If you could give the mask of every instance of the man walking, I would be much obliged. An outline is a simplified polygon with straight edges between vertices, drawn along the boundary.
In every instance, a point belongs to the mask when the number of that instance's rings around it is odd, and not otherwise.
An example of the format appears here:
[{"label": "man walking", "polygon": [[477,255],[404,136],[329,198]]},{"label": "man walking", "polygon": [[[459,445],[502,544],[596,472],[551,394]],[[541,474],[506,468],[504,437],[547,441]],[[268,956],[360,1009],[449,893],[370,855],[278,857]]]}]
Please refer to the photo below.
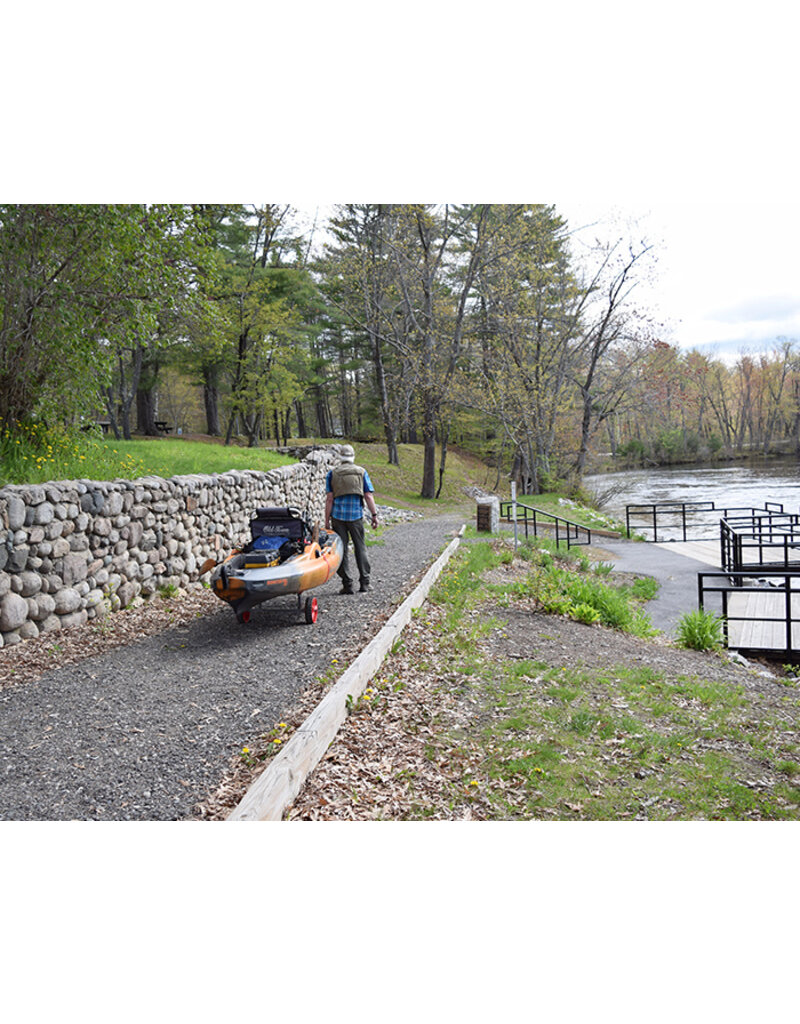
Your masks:
[{"label": "man walking", "polygon": [[373,495],[374,488],[366,470],[354,464],[355,453],[351,445],[341,445],[340,450],[341,464],[327,473],[326,482],[325,528],[334,530],[342,540],[344,552],[338,573],[342,581],[341,594],[353,594],[353,580],[350,574],[348,541],[352,539],[361,592],[368,591],[370,587],[370,565],[367,555],[364,535],[363,508],[365,502],[370,512],[372,529],[377,529],[378,515]]}]

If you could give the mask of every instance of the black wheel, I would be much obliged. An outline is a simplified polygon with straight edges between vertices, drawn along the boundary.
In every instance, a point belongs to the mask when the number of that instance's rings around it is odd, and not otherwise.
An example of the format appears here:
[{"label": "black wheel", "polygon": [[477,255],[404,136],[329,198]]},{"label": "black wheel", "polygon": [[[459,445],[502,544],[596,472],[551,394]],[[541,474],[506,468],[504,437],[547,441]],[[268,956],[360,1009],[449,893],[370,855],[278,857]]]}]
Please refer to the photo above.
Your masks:
[{"label": "black wheel", "polygon": [[318,613],[318,603],[317,598],[307,597],[305,601],[305,623],[312,624],[317,621]]}]

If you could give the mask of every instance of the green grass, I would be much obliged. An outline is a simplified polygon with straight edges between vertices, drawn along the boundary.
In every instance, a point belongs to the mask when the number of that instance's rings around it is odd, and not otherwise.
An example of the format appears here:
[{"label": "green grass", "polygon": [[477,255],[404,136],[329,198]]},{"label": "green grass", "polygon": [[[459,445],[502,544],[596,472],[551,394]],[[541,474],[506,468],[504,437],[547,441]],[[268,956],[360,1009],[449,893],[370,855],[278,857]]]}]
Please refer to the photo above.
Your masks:
[{"label": "green grass", "polygon": [[[424,652],[431,664],[447,665],[447,673],[469,679],[470,718],[450,734],[437,735],[436,758],[450,757],[459,765],[468,757],[471,775],[479,779],[485,816],[498,819],[607,820],[645,819],[654,820],[796,820],[800,815],[800,749],[786,720],[758,711],[758,692],[708,676],[675,674],[648,666],[613,664],[597,668],[502,656],[502,650],[482,643],[492,629],[503,635],[502,611],[494,618],[494,608],[504,593],[513,602],[515,584],[489,585],[481,576],[501,564],[505,553],[497,542],[465,545],[452,558],[431,594],[432,604],[441,608],[432,618]],[[575,571],[571,574],[584,582],[598,582],[596,576]]]},{"label": "green grass", "polygon": [[0,486],[10,483],[41,483],[53,480],[86,479],[98,480],[129,479],[149,475],[168,477],[179,475],[220,473],[232,469],[254,469],[263,471],[292,463],[292,459],[266,449],[253,449],[180,439],[151,439],[135,438],[129,441],[98,437],[80,432],[66,432],[54,429],[47,431],[35,424],[20,429],[12,436],[7,430],[0,440]]},{"label": "green grass", "polygon": [[[185,438],[134,438],[129,441],[91,435],[79,432],[46,431],[40,426],[34,425],[0,437],[0,486],[10,483],[42,483],[51,480],[86,479],[100,480],[129,479],[149,475],[168,477],[179,475],[220,473],[232,469],[252,469],[264,471],[294,462],[294,457],[280,455],[266,447],[249,448],[212,441],[198,441]],[[435,500],[420,499],[423,465],[422,446],[399,445],[400,466],[389,465],[385,443],[355,443],[356,461],[367,469],[375,487],[377,502],[427,513],[459,513],[467,518],[474,514],[474,501],[465,495],[464,488],[471,486],[490,486],[493,481],[487,482],[487,468],[472,456],[451,450],[448,456],[446,474],[440,498]],[[289,444],[334,443],[342,440],[293,439]]]},{"label": "green grass", "polygon": [[625,529],[624,524],[582,502],[564,498],[563,494],[556,492],[548,492],[541,494],[517,497],[519,502],[586,527],[593,529],[600,529],[624,533]]}]

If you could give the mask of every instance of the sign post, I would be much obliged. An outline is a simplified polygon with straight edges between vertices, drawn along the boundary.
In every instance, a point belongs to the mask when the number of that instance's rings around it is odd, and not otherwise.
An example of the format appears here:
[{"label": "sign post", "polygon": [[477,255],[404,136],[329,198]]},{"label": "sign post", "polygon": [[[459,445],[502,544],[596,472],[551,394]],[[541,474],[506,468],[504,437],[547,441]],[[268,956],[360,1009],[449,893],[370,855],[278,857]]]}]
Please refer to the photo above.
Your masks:
[{"label": "sign post", "polygon": [[514,526],[514,551],[516,552],[518,545],[517,508],[516,497],[516,481],[512,480],[511,483],[512,518]]}]

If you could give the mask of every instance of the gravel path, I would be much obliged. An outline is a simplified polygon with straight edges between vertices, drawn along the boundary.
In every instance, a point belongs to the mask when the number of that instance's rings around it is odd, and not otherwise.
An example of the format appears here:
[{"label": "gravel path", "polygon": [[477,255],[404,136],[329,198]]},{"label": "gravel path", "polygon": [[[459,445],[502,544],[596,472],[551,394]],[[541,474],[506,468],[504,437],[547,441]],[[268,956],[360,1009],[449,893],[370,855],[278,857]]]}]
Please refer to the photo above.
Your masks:
[{"label": "gravel path", "polygon": [[238,626],[232,611],[220,602],[216,611],[133,644],[65,666],[0,691],[0,820],[185,820],[193,817],[195,806],[217,786],[231,760],[253,736],[272,728],[309,684],[330,669],[338,652],[365,645],[460,527],[464,518],[440,517],[401,523],[385,530],[381,544],[370,547],[373,591],[340,597],[338,576],[313,592],[321,604],[317,624],[306,626],[294,598],[277,599],[254,609],[249,626]]}]

